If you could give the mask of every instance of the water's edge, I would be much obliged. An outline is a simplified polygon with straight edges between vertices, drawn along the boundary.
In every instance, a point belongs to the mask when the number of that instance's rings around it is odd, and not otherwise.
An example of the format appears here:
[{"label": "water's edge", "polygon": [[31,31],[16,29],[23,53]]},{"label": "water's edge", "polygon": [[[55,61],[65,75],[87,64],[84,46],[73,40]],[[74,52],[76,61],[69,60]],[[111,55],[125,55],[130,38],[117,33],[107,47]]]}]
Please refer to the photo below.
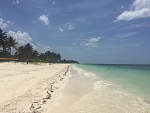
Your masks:
[{"label": "water's edge", "polygon": [[[88,86],[84,88],[88,90],[87,93],[84,89],[79,89],[80,93],[84,92],[84,93],[80,99],[76,102],[73,105],[70,109],[69,113],[91,113],[89,112],[96,113],[105,113],[109,112],[122,113],[127,113],[131,112],[136,113],[148,113],[150,112],[150,108],[149,104],[144,101],[138,96],[134,94],[132,94],[128,92],[124,89],[121,88],[123,87],[118,87],[118,85],[116,85],[106,80],[102,79],[98,76],[96,74],[89,72],[91,71],[84,70],[80,68],[77,66],[72,66],[70,71],[72,72],[70,73],[72,77],[69,79],[72,79],[71,82],[76,82],[76,84],[78,84],[78,87],[83,87],[83,85],[83,83],[85,87],[87,83],[88,82]],[[86,81],[86,78],[90,79],[94,78],[94,80],[92,81]],[[91,91],[90,89],[86,88],[90,86]],[[75,78],[79,78],[80,79],[75,79]],[[80,78],[82,75],[82,79]],[[76,80],[78,80],[78,83],[77,82]]]}]

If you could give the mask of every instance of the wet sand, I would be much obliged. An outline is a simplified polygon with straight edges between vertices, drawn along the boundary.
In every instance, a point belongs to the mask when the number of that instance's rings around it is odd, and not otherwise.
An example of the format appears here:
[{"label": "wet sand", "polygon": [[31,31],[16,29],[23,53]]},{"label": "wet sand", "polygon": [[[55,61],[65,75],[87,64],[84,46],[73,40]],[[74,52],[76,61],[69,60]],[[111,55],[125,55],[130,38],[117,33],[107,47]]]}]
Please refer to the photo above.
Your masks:
[{"label": "wet sand", "polygon": [[[71,96],[76,95],[76,99],[77,101],[72,104],[71,108],[67,109],[70,110],[66,113],[150,113],[150,104],[144,102],[143,99],[136,95],[130,92],[122,87],[112,83],[103,79],[102,79],[94,74],[72,66],[74,71],[75,72],[76,70],[76,73],[72,73],[74,75],[69,82],[64,90],[68,90],[67,89],[67,87],[71,87],[70,88],[68,91],[68,95],[71,93],[69,92],[75,90],[72,94]],[[66,91],[65,92],[64,94],[66,95]]]}]

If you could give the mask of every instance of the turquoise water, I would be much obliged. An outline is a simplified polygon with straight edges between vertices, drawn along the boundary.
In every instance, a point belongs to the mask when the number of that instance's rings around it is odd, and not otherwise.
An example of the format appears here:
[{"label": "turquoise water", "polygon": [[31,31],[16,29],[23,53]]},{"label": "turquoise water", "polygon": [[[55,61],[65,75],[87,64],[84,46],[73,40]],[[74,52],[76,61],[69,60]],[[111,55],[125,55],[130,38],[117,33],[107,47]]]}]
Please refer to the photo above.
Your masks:
[{"label": "turquoise water", "polygon": [[139,96],[145,100],[146,102],[150,103],[150,65],[102,65],[84,64],[83,64],[76,65],[76,66],[87,71],[94,73],[102,79],[105,80],[109,81],[117,85],[118,85],[123,88],[130,92],[131,92]]}]

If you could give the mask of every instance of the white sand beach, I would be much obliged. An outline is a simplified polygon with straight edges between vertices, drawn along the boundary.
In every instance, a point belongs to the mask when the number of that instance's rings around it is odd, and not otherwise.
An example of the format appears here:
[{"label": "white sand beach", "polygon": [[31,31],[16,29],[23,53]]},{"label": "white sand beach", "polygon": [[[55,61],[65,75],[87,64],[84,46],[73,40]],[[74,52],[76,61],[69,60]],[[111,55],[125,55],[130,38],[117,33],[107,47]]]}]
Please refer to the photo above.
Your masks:
[{"label": "white sand beach", "polygon": [[75,66],[70,66],[70,64],[42,64],[34,65],[36,64],[31,64],[15,63],[11,62],[9,63],[0,63],[0,113],[111,113],[109,112],[116,113],[149,113],[150,109],[149,104],[143,103],[143,101],[135,95],[129,93],[125,91],[106,81],[99,79],[95,74],[84,71],[80,69]]},{"label": "white sand beach", "polygon": [[69,66],[69,64],[51,64],[53,65],[45,64],[38,64],[40,65],[31,64],[15,63],[12,62],[8,63],[0,63],[0,109],[0,113],[39,113],[37,112],[48,113],[54,110],[57,105],[58,102],[62,97],[61,91],[65,86],[68,81],[67,71]]}]

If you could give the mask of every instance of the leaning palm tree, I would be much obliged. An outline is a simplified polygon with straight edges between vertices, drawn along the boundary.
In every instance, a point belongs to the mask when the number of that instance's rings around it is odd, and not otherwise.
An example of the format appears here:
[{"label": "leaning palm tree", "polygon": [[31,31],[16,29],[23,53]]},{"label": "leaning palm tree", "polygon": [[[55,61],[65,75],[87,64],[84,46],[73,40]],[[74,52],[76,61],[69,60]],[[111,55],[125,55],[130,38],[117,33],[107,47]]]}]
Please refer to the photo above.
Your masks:
[{"label": "leaning palm tree", "polygon": [[14,40],[12,36],[11,35],[8,39],[8,48],[11,55],[11,48],[13,48],[17,50],[17,43],[15,39]]}]

